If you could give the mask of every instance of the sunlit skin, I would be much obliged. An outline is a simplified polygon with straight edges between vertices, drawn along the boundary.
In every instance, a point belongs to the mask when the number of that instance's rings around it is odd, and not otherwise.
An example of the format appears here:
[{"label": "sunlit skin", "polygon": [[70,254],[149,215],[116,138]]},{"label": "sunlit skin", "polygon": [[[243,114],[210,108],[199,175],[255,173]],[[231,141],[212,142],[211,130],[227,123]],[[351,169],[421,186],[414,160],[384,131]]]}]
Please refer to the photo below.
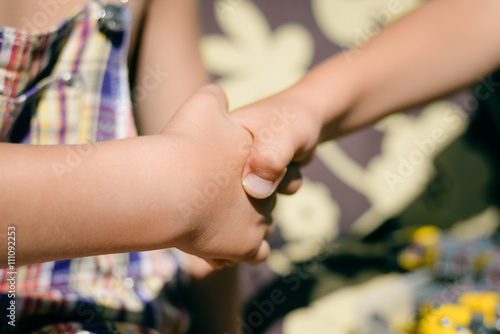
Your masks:
[{"label": "sunlit skin", "polygon": [[[226,107],[224,95],[213,87],[193,97],[191,105],[209,100],[212,107],[205,116],[213,115],[212,121],[221,126],[216,132],[206,132],[211,128],[196,129],[197,124],[188,124],[184,131],[179,129],[177,137],[161,131],[183,103],[209,81],[209,76],[203,66],[199,50],[199,4],[197,0],[168,1],[158,0],[133,0],[128,3],[133,19],[129,59],[136,58],[135,86],[146,78],[148,68],[158,68],[169,75],[155,90],[148,91],[148,98],[135,102],[139,133],[145,137],[99,144],[92,147],[92,152],[73,173],[66,174],[61,183],[49,166],[55,161],[64,161],[67,151],[63,146],[35,147],[0,144],[1,188],[10,190],[1,192],[2,219],[0,225],[1,245],[7,241],[7,225],[16,224],[16,265],[83,256],[178,246],[209,259],[212,250],[223,258],[221,251],[234,261],[238,253],[251,262],[262,261],[268,251],[267,243],[260,242],[271,230],[264,211],[269,211],[273,203],[269,201],[269,208],[263,208],[264,214],[257,212],[243,192],[239,175],[235,175],[230,187],[213,199],[214,203],[227,203],[221,198],[227,196],[234,208],[231,212],[222,205],[210,204],[203,213],[196,209],[188,222],[178,209],[179,205],[190,203],[192,196],[188,191],[196,179],[200,188],[210,180],[208,166],[213,166],[215,172],[225,168],[224,158],[239,161],[241,171],[245,157],[230,154],[232,144],[236,144],[238,139],[252,138],[242,128],[229,121],[222,111]],[[195,326],[214,333],[235,332],[238,309],[235,270],[216,272],[204,261],[194,256],[188,256],[191,263],[189,270],[193,278],[193,305],[198,320]],[[59,8],[42,9],[36,0],[18,0],[14,7],[10,1],[0,3],[0,26],[26,28],[26,23],[42,10],[50,13],[47,22],[36,21],[38,30],[45,32],[90,0],[55,1]],[[231,237],[215,226],[211,230],[205,220],[198,220],[205,214],[218,221],[219,227],[233,220],[248,229]],[[215,239],[214,231],[220,231],[219,239],[226,235],[232,243],[210,250],[210,242],[201,244],[202,236]],[[210,302],[210,291],[220,291],[222,286],[227,293],[218,296],[218,301],[227,311],[215,314]],[[253,234],[255,244],[246,249],[238,240],[246,237]],[[208,158],[200,148],[210,146],[222,145]],[[176,144],[182,140],[193,147],[191,151]],[[6,252],[0,255],[2,266],[6,266]],[[198,229],[197,224],[205,232],[190,234]],[[225,261],[213,260],[214,264],[223,265]],[[185,166],[191,166],[190,178]],[[217,220],[215,210],[223,215]],[[223,131],[227,136],[216,137]],[[249,220],[241,219],[242,212]],[[182,122],[177,122],[177,127],[183,127]],[[226,140],[231,135],[238,137]],[[192,239],[198,234],[198,241]]]},{"label": "sunlit skin", "polygon": [[[53,161],[64,160],[67,151],[63,146],[35,147],[0,144],[1,187],[10,191],[0,192],[0,203],[3,208],[0,235],[6,241],[7,225],[16,224],[17,238],[23,241],[18,250],[18,264],[97,254],[171,247],[177,247],[203,257],[255,263],[263,261],[270,251],[265,239],[272,230],[268,217],[274,201],[252,203],[243,192],[240,180],[252,173],[267,181],[256,192],[248,178],[244,184],[248,193],[257,198],[269,198],[284,177],[280,190],[292,194],[300,184],[300,176],[295,166],[309,162],[317,143],[347,134],[371,123],[388,114],[442,95],[476,81],[500,65],[500,3],[496,0],[436,0],[427,2],[418,9],[385,29],[355,53],[333,57],[314,69],[295,85],[285,91],[236,111],[230,116],[246,129],[231,121],[223,111],[227,108],[222,92],[213,86],[196,93],[208,80],[199,52],[198,2],[193,0],[173,1],[131,1],[134,18],[131,55],[137,52],[137,82],[147,75],[146,68],[159,65],[170,77],[137,106],[137,119],[142,137],[95,145],[93,152],[71,176],[59,183],[50,166]],[[191,203],[194,196],[185,189],[197,189],[211,182],[210,173],[227,169],[229,161],[236,161],[242,175],[232,175],[228,191],[220,191],[206,210],[193,209],[192,215],[178,209],[181,204]],[[31,0],[20,0],[13,6],[6,2],[0,3],[0,26],[23,27],[23,16],[31,17],[38,9]],[[259,138],[258,131],[272,123],[273,111],[285,107],[294,115],[284,132],[274,132],[272,140]],[[42,30],[56,23],[86,1],[78,0],[62,6]],[[254,137],[250,156],[234,155],[240,144]],[[193,111],[198,111],[211,127],[203,126],[193,120]],[[138,27],[142,21],[145,25],[140,37]],[[5,253],[1,255],[4,266],[6,261]],[[192,99],[183,104],[193,94]]]},{"label": "sunlit skin", "polygon": [[[300,184],[300,175],[295,167],[309,162],[318,143],[350,133],[370,124],[386,115],[433,99],[477,81],[500,65],[500,2],[493,0],[432,0],[424,3],[421,7],[391,24],[366,43],[344,54],[339,54],[319,65],[296,84],[285,91],[237,110],[230,114],[254,135],[255,144],[245,167],[244,177],[253,174],[266,181],[259,186],[251,182],[246,183],[247,192],[258,199],[268,197],[278,186],[288,166],[288,172],[278,189],[288,193],[296,191]],[[271,110],[280,110],[284,108],[295,114],[287,126],[287,131],[266,134],[266,138],[260,138],[259,130],[269,125],[274,116]]]}]

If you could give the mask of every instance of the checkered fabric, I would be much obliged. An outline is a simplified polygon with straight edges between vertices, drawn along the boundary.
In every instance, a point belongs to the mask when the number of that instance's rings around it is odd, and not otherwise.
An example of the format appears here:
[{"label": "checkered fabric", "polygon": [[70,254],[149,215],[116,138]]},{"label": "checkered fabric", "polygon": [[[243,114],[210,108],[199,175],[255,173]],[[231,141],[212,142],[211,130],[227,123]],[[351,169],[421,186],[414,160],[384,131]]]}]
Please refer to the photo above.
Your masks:
[{"label": "checkered fabric", "polygon": [[[17,141],[26,144],[44,145],[53,144],[80,144],[136,136],[128,82],[127,55],[129,44],[130,14],[128,7],[116,7],[115,12],[123,24],[123,32],[110,36],[109,31],[104,31],[100,21],[105,7],[93,1],[47,33],[30,33],[10,28],[0,28],[0,141]],[[180,254],[172,249],[159,251],[99,256],[31,265],[17,268],[16,297],[16,327],[10,326],[4,317],[0,323],[0,332],[31,333],[158,333],[184,333],[188,326],[188,314],[178,293],[187,281]],[[0,270],[0,309],[6,310],[10,302],[7,270]]]}]

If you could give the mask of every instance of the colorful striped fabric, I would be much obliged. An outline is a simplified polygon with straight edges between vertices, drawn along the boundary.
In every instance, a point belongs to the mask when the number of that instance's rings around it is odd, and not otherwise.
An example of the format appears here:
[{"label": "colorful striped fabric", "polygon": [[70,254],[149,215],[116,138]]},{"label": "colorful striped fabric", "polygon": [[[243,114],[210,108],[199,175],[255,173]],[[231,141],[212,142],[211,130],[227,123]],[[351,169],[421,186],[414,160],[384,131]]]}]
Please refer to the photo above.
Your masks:
[{"label": "colorful striped fabric", "polygon": [[[110,35],[100,27],[99,22],[105,8],[97,2],[92,2],[46,34],[28,33],[10,28],[0,28],[0,141],[16,141],[27,144],[45,145],[52,144],[78,144],[117,139],[136,135],[128,82],[127,55],[129,44],[130,14],[128,8],[115,7],[116,13],[125,24],[119,39]],[[188,314],[182,303],[180,293],[187,279],[180,253],[173,250],[99,256],[31,265],[17,268],[16,300],[16,327],[9,326],[5,320],[0,321],[0,332],[31,333],[133,333],[184,333],[188,326]],[[9,306],[7,270],[0,270],[0,308],[5,310]]]}]

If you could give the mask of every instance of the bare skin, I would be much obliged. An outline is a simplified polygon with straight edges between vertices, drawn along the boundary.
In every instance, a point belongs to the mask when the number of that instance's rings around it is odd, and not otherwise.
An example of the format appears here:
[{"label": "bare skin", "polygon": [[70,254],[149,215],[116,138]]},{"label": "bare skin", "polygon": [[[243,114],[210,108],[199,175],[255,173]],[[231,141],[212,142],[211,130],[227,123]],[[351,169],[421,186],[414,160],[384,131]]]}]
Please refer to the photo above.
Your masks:
[{"label": "bare skin", "polygon": [[[334,57],[315,68],[294,86],[280,93],[235,111],[231,115],[249,130],[254,137],[255,142],[243,175],[246,192],[256,198],[265,198],[274,192],[288,169],[285,180],[278,188],[290,194],[297,190],[301,181],[296,166],[308,163],[318,143],[344,135],[374,122],[384,116],[427,101],[472,83],[500,66],[500,2],[493,0],[434,0],[425,3],[418,9],[385,28],[378,35],[361,47]],[[285,131],[274,132],[262,139],[259,130],[269,126],[275,117],[273,111],[285,109],[292,115]]]},{"label": "bare skin", "polygon": [[[199,47],[199,5],[197,0],[178,1],[142,0],[130,0],[127,5],[132,11],[132,23],[131,44],[129,56],[138,56],[136,83],[141,83],[147,74],[147,68],[159,68],[163,72],[168,72],[168,78],[161,83],[161,88],[150,91],[147,98],[137,102],[139,130],[141,134],[147,135],[159,133],[167,122],[184,101],[193,94],[202,86],[208,83],[210,78],[202,63]],[[47,31],[66,17],[89,2],[89,0],[53,0],[57,7],[49,7],[40,5],[38,1],[28,0],[19,0],[14,7],[11,2],[0,2],[0,26],[5,26],[17,28],[26,28],[34,27],[43,32]],[[120,0],[110,0],[102,2],[122,5]],[[45,20],[40,19],[37,14],[44,13]],[[162,105],[161,111],[155,106]]]},{"label": "bare skin", "polygon": [[[88,0],[54,1],[52,6],[47,4],[50,2],[42,2],[26,0],[19,0],[14,7],[11,2],[4,2],[0,3],[0,26],[5,27],[10,27],[29,30],[34,27],[43,32],[49,31],[50,28],[58,24],[76,10],[82,7],[89,2]],[[131,50],[135,49],[137,42],[141,20],[143,20],[151,0],[135,0],[127,2],[132,12],[133,23],[132,25]],[[102,2],[107,3],[113,3],[118,5],[122,5],[121,0],[111,0]]]},{"label": "bare skin", "polygon": [[[160,162],[152,161],[162,159],[169,160],[170,175],[169,190],[156,190],[170,192],[173,199],[178,197],[171,194],[185,193],[188,186],[196,186],[178,171],[187,169],[173,169],[175,165],[187,164],[185,150],[168,142],[157,135],[184,101],[208,81],[208,76],[202,65],[198,47],[199,33],[198,2],[193,0],[183,1],[137,0],[129,3],[133,12],[133,30],[132,45],[140,46],[138,56],[138,82],[144,77],[146,68],[158,66],[164,71],[174,71],[175,80],[168,81],[148,95],[148,99],[138,102],[139,120],[142,134],[153,136],[110,143],[97,144],[91,148],[93,153],[70,179],[61,184],[53,183],[55,174],[49,170],[52,162],[64,160],[70,149],[64,146],[44,147],[27,147],[16,145],[0,144],[2,155],[2,169],[9,171],[9,179],[0,181],[6,189],[12,187],[11,181],[22,194],[23,185],[31,183],[35,199],[28,202],[40,204],[38,210],[31,206],[26,210],[18,210],[11,196],[0,198],[1,203],[12,203],[6,219],[2,219],[3,225],[18,221],[27,226],[30,233],[23,237],[25,248],[18,249],[18,264],[22,264],[66,258],[115,252],[142,250],[174,246],[166,239],[177,239],[188,227],[168,228],[170,237],[160,236],[153,229],[149,236],[147,231],[143,231],[144,240],[135,237],[143,223],[160,219],[159,215],[143,213],[138,221],[136,216],[134,225],[126,226],[124,220],[112,218],[113,214],[89,210],[84,204],[91,186],[86,180],[94,178],[96,187],[99,173],[94,174],[97,168],[101,171],[106,171],[118,161],[126,159],[125,153],[137,149],[138,157],[142,155],[152,168],[161,166]],[[42,6],[29,0],[20,0],[14,6],[1,2],[0,7],[0,25],[25,28],[27,19],[31,19],[41,11],[48,12]],[[57,1],[57,10],[52,11],[44,25],[32,20],[43,33],[89,1],[83,0],[74,0],[70,2]],[[210,87],[197,94],[195,100],[186,105],[196,105],[199,100],[215,99],[211,112],[220,113],[221,108],[227,108],[224,95],[216,88]],[[127,185],[118,179],[129,173],[138,175],[137,170],[143,169],[144,162],[134,167],[131,163],[122,171],[126,174],[117,174],[116,183],[108,189],[96,189],[95,197],[101,200],[111,189],[121,189],[128,194]],[[161,221],[169,220],[176,224],[187,223],[187,218],[175,215],[173,207],[188,203],[188,198],[183,198],[184,202],[163,203]],[[115,231],[114,221],[121,221],[121,231],[125,226],[127,231],[136,233],[124,234],[116,244],[106,243],[106,235]],[[244,249],[239,255],[251,262],[264,260],[257,249]],[[60,216],[60,221],[47,211],[45,219],[42,213],[47,191],[55,195],[48,206]],[[76,222],[81,221],[87,232],[78,230],[78,224],[74,224],[75,231],[56,224],[69,220],[68,212],[73,212],[71,219]],[[47,239],[51,233],[65,236],[57,243],[47,243],[44,247],[42,242],[30,242],[30,238]],[[82,250],[75,246],[78,236],[92,236],[91,241]],[[207,138],[216,137],[203,130],[197,140],[207,143]],[[124,202],[115,204],[117,212],[127,207],[129,199],[124,198]],[[93,230],[88,220],[108,222]],[[191,133],[188,128],[184,132],[170,127],[168,131],[177,131],[179,138]],[[82,195],[70,190],[84,184]],[[44,165],[48,168],[32,171],[29,166]],[[224,255],[219,258],[234,261],[239,257]],[[140,23],[144,25],[142,39],[138,40]],[[145,204],[144,208],[153,206],[138,198],[137,205]],[[42,234],[32,232],[39,229],[41,222],[45,223]],[[166,155],[157,157],[147,156],[155,151]],[[193,249],[195,254],[208,258],[212,256],[198,252]],[[29,174],[39,181],[29,183]],[[60,190],[66,194],[55,200]],[[173,180],[186,180],[176,185]],[[111,180],[116,179],[111,174],[106,176]],[[260,229],[257,233],[262,235],[266,233]],[[160,34],[162,43],[156,42]],[[150,191],[151,196],[161,194]],[[236,155],[235,161],[244,157]],[[222,168],[205,171],[216,172]],[[186,215],[191,219],[195,215]],[[143,175],[142,180],[149,180]],[[167,145],[160,149],[162,143]],[[70,150],[80,150],[75,147]],[[170,136],[163,130],[164,135]]]},{"label": "bare skin", "polygon": [[[0,194],[0,202],[5,205],[2,211],[2,225],[7,232],[7,226],[16,225],[17,237],[20,241],[16,250],[17,265],[93,255],[174,247],[205,258],[226,259],[234,262],[247,261],[251,263],[262,261],[269,251],[267,243],[260,243],[269,233],[271,220],[269,214],[274,201],[250,201],[242,189],[239,180],[251,140],[251,135],[227,115],[224,95],[218,86],[208,86],[189,99],[160,134],[88,145],[64,146],[35,146],[11,144],[0,144],[3,176],[0,180],[3,189],[11,189]],[[54,163],[66,161],[68,154],[81,154],[81,163],[61,179],[54,169]],[[206,162],[199,164],[200,157]]]},{"label": "bare skin", "polygon": [[[64,160],[70,150],[78,150],[78,147],[22,147],[15,145],[0,144],[0,170],[10,170],[0,180],[2,189],[14,188],[13,192],[0,194],[0,207],[9,207],[8,212],[2,214],[0,237],[6,241],[7,225],[15,224],[19,243],[16,252],[17,265],[81,256],[172,247],[178,247],[209,259],[218,267],[245,259],[252,263],[263,261],[269,250],[267,243],[260,241],[246,249],[252,241],[246,238],[246,233],[234,230],[241,222],[249,234],[261,239],[271,232],[268,216],[274,201],[251,203],[241,188],[238,175],[232,175],[231,184],[207,205],[208,210],[179,211],[180,204],[192,205],[193,194],[186,191],[198,181],[197,189],[212,181],[209,173],[225,171],[228,164],[216,166],[207,162],[201,164],[208,174],[199,178],[182,166],[199,166],[205,152],[200,152],[196,140],[213,145],[220,144],[233,151],[227,144],[236,143],[234,139],[217,141],[213,133],[199,132],[196,138],[171,126],[168,129],[179,133],[175,136],[161,131],[183,103],[210,80],[202,64],[199,49],[199,6],[197,0],[131,0],[128,4],[132,12],[132,30],[129,57],[137,57],[135,84],[140,84],[147,74],[147,68],[157,68],[170,74],[156,90],[150,91],[147,99],[136,102],[139,132],[146,137],[99,144],[91,147],[91,153],[73,174],[62,183],[54,179],[55,174],[50,165],[54,162]],[[187,255],[191,264],[189,268],[192,276],[193,291],[218,291],[222,287],[228,292],[218,298],[220,305],[224,305],[225,312],[209,318],[198,317],[197,326],[213,333],[234,332],[239,309],[234,267],[218,274],[199,257]],[[44,33],[90,0],[55,0],[57,8],[42,7],[38,1],[18,0],[14,7],[10,1],[0,3],[0,26],[26,28],[28,22]],[[208,110],[206,116],[213,115],[220,125],[241,139],[251,137],[240,127],[229,121],[221,111],[228,107],[222,93],[213,87],[204,90],[191,100],[191,106],[210,99],[213,109]],[[213,209],[233,216],[239,224],[233,225],[224,220],[234,218],[212,216],[219,224],[220,228],[198,230]],[[46,22],[32,20],[39,12],[50,13]],[[240,162],[241,170],[244,157],[229,154],[226,158]],[[212,306],[209,302],[198,304],[197,311],[200,315],[209,314],[199,305]],[[221,244],[217,230],[226,235],[231,242]],[[220,161],[225,153],[218,149],[211,157]],[[196,150],[189,153],[186,148],[177,145],[181,141]],[[23,203],[33,203],[28,207],[19,207],[21,203],[14,199],[23,197]],[[239,243],[241,236],[250,243],[245,246]],[[209,239],[223,247],[211,248]],[[0,258],[3,267],[7,264],[3,253]],[[226,233],[232,230],[240,236],[230,236]],[[227,201],[221,200],[225,194],[231,194]],[[229,211],[223,206],[224,202],[233,208]],[[240,217],[255,219],[252,223]],[[120,4],[118,0],[104,1]],[[199,301],[199,294],[192,299]],[[261,213],[253,205],[261,208]]]}]

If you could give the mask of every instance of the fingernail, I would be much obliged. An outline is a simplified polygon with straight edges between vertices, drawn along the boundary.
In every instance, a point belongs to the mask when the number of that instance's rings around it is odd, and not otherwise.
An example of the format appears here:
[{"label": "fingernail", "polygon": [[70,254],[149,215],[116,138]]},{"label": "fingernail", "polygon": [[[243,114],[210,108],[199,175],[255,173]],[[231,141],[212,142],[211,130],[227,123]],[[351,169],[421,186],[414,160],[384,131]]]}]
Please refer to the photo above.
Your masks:
[{"label": "fingernail", "polygon": [[242,181],[246,191],[253,197],[258,198],[265,198],[272,194],[272,187],[273,185],[271,181],[264,180],[254,174],[250,174]]}]

